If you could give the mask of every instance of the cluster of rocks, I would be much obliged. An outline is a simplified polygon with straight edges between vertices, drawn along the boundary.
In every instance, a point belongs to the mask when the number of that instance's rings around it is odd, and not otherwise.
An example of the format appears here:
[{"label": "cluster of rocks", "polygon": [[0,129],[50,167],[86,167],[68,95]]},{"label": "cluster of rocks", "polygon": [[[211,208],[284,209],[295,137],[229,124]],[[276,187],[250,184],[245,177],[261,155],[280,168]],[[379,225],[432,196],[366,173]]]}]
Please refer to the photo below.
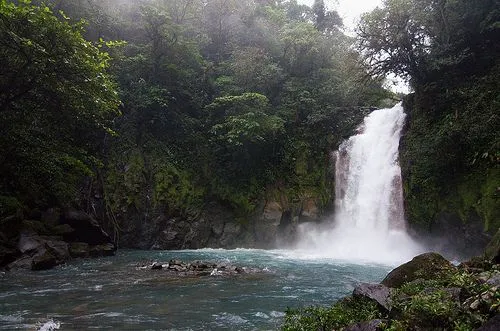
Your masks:
[{"label": "cluster of rocks", "polygon": [[84,212],[73,210],[62,212],[51,210],[42,214],[38,220],[24,220],[16,216],[12,216],[2,220],[2,228],[7,230],[0,235],[0,266],[8,270],[18,269],[45,270],[64,263],[74,257],[93,257],[114,255],[116,248],[109,235],[104,231],[96,220]]},{"label": "cluster of rocks", "polygon": [[190,276],[194,277],[211,276],[234,276],[246,274],[251,274],[264,273],[269,272],[265,269],[262,269],[236,266],[224,263],[216,263],[203,261],[185,262],[173,259],[167,263],[155,262],[145,264],[143,263],[138,266],[138,269],[147,270],[161,270],[172,276]]},{"label": "cluster of rocks", "polygon": [[[344,329],[346,331],[371,331],[382,330],[390,324],[390,320],[396,320],[400,318],[402,312],[398,310],[397,303],[410,303],[413,297],[400,290],[403,285],[408,286],[423,287],[419,294],[430,295],[444,292],[444,300],[450,300],[455,307],[460,307],[464,310],[490,317],[478,330],[484,331],[493,330],[500,330],[500,269],[497,264],[486,262],[480,259],[462,264],[456,267],[440,255],[436,253],[427,253],[417,256],[412,260],[398,267],[389,273],[380,284],[362,283],[355,287],[352,296],[353,300],[368,300],[377,304],[379,311],[388,319],[376,319],[368,321],[361,321]],[[431,285],[432,281],[451,273],[459,274],[464,272],[471,276],[474,281],[481,285],[484,289],[481,293],[471,294],[466,288],[454,286],[450,287],[435,287]],[[439,326],[430,326],[438,321],[427,321],[431,324],[425,326],[413,325],[415,331],[422,328],[439,329]]]}]

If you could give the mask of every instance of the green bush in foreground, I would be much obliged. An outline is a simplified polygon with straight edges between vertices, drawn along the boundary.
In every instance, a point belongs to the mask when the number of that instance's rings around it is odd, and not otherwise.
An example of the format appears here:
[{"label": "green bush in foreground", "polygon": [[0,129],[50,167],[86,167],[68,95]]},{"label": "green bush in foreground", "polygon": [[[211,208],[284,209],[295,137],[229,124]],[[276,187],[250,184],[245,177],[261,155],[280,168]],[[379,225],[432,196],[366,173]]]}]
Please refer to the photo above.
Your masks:
[{"label": "green bush in foreground", "polygon": [[406,330],[473,330],[480,326],[500,311],[500,291],[498,286],[489,284],[484,280],[499,276],[498,265],[491,267],[486,268],[474,274],[465,268],[457,269],[428,280],[420,279],[404,284],[400,288],[394,289],[391,296],[392,302],[391,312],[384,311],[374,302],[367,299],[348,297],[334,304],[330,307],[320,307],[316,306],[299,309],[287,309],[282,330],[286,331],[297,330],[340,330],[357,323],[379,319],[383,322],[377,327],[381,330],[401,331]]},{"label": "green bush in foreground", "polygon": [[371,320],[383,317],[377,308],[377,304],[371,301],[351,298],[350,297],[342,300],[329,307],[314,306],[301,309],[289,309],[286,311],[285,320],[282,330],[286,331],[297,330],[310,331],[325,330],[336,330],[355,323],[359,321]]}]

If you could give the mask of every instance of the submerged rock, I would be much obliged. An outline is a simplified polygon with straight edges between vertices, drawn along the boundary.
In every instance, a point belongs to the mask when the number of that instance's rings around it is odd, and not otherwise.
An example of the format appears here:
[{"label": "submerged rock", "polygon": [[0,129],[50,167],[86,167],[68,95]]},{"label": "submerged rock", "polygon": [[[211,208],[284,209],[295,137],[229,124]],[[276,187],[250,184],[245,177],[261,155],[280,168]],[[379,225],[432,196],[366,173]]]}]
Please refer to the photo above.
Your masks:
[{"label": "submerged rock", "polygon": [[426,279],[434,278],[440,274],[448,272],[457,269],[452,264],[438,253],[426,253],[417,256],[410,261],[394,269],[382,280],[381,284],[393,288],[399,288],[404,284],[410,282],[419,278]]}]

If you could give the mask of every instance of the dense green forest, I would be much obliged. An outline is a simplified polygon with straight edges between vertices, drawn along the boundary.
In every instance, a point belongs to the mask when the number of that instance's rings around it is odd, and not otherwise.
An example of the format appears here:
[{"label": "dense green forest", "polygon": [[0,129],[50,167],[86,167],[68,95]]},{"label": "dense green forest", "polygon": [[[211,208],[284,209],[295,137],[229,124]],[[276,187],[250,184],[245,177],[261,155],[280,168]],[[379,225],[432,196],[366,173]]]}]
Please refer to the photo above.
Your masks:
[{"label": "dense green forest", "polygon": [[362,107],[377,105],[391,94],[382,88],[383,78],[370,78],[353,46],[354,39],[343,34],[341,20],[335,11],[328,11],[320,0],[311,8],[293,1],[171,0],[109,1],[1,1],[0,55],[2,64],[0,75],[1,135],[0,203],[3,216],[21,209],[46,209],[50,207],[73,206],[98,214],[96,204],[102,207],[105,217],[118,228],[123,218],[137,218],[146,223],[158,215],[196,215],[208,201],[216,201],[232,210],[241,224],[265,197],[276,196],[288,207],[311,197],[321,208],[328,208],[333,190],[330,167],[330,153],[344,137],[348,136],[363,116]]}]

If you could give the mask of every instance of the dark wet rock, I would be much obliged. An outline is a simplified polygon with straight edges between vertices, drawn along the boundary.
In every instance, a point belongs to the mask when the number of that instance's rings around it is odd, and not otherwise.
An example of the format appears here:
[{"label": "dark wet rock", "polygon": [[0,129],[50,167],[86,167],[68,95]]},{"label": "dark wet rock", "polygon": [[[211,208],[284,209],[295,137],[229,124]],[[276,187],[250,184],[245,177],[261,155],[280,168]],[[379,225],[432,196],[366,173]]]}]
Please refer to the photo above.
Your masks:
[{"label": "dark wet rock", "polygon": [[391,293],[391,289],[385,286],[386,285],[378,284],[362,283],[354,288],[353,294],[354,298],[367,298],[379,304],[379,306],[388,311],[392,310],[391,309],[391,298],[390,300]]},{"label": "dark wet rock", "polygon": [[98,245],[91,245],[89,251],[90,258],[91,257],[99,257],[112,256],[114,255],[116,250],[116,246],[114,244],[110,243],[104,243],[106,244]]},{"label": "dark wet rock", "polygon": [[41,222],[52,227],[56,227],[56,226],[60,225],[61,212],[59,209],[55,208],[50,208],[46,210],[41,212],[40,218]]},{"label": "dark wet rock", "polygon": [[268,273],[268,271],[256,268],[248,268],[222,263],[216,263],[204,261],[195,261],[188,263],[176,259],[172,259],[168,263],[154,262],[145,262],[138,265],[138,269],[160,270],[166,274],[166,276],[181,277],[192,277],[215,276],[232,276],[246,274],[251,274]]},{"label": "dark wet rock", "polygon": [[224,230],[224,222],[223,224],[222,220],[211,225],[211,230],[214,235],[218,238],[223,234]]},{"label": "dark wet rock", "polygon": [[62,215],[58,209],[50,209],[45,211],[36,210],[29,213],[31,219],[23,219],[21,215],[15,215],[0,220],[0,267],[12,269],[26,268],[36,270],[46,269],[66,262],[72,257],[104,256],[113,255],[116,249],[110,238],[95,220],[86,213],[74,210],[68,211]]},{"label": "dark wet rock", "polygon": [[27,232],[33,232],[40,235],[51,235],[52,233],[51,228],[45,224],[39,221],[33,220],[23,220],[22,223],[22,231]]},{"label": "dark wet rock", "polygon": [[486,258],[487,259],[495,263],[500,263],[500,228],[499,228],[494,236],[487,246],[484,254]]},{"label": "dark wet rock", "polygon": [[161,270],[163,267],[164,266],[160,263],[156,262],[152,264],[151,267],[152,270]]},{"label": "dark wet rock", "polygon": [[9,243],[5,244],[0,242],[0,268],[7,265],[15,260],[18,255],[19,255],[17,250],[13,245]]},{"label": "dark wet rock", "polygon": [[33,270],[43,270],[51,268],[57,265],[62,264],[69,260],[70,256],[68,244],[57,237],[40,236],[36,233],[23,231],[20,235],[17,247],[17,250],[23,255],[19,259],[8,265],[9,269],[29,268]]},{"label": "dark wet rock", "polygon": [[72,227],[75,231],[64,236],[64,239],[69,242],[85,242],[91,245],[99,245],[111,243],[112,241],[108,234],[102,229],[98,222],[85,212],[74,210],[67,210],[64,214],[61,220],[63,224],[67,224]]},{"label": "dark wet rock", "polygon": [[54,235],[65,236],[67,237],[74,234],[75,230],[75,229],[68,224],[60,224],[62,225],[58,225],[52,228],[52,232]]},{"label": "dark wet rock", "polygon": [[230,247],[234,246],[235,243],[236,245],[236,240],[238,236],[241,232],[242,231],[241,226],[240,224],[233,222],[227,222],[224,226],[224,231],[221,238],[220,237],[220,242],[223,247]]},{"label": "dark wet rock", "polygon": [[8,270],[25,269],[31,269],[32,263],[32,257],[30,256],[25,255],[8,264],[7,267]]},{"label": "dark wet rock", "polygon": [[22,254],[24,254],[35,250],[44,244],[45,241],[35,233],[23,232],[22,232],[20,236],[17,248]]},{"label": "dark wet rock", "polygon": [[57,259],[51,251],[45,247],[43,247],[38,250],[36,254],[32,257],[31,265],[31,269],[34,270],[45,270],[50,269],[58,265],[58,261]]},{"label": "dark wet rock", "polygon": [[374,320],[362,322],[349,326],[344,329],[344,331],[374,331],[381,330],[382,325],[384,325],[384,320],[378,319],[374,319]]},{"label": "dark wet rock", "polygon": [[398,288],[404,284],[410,282],[419,278],[426,279],[434,278],[439,275],[450,271],[456,268],[451,263],[440,255],[436,253],[426,253],[417,256],[410,261],[392,270],[384,279],[381,283],[382,284],[388,287],[394,288]]},{"label": "dark wet rock", "polygon": [[90,256],[90,247],[88,243],[78,242],[74,242],[76,243],[71,243],[69,246],[69,250],[71,257],[78,258],[86,258]]},{"label": "dark wet rock", "polygon": [[495,316],[488,320],[485,324],[480,327],[475,330],[477,331],[496,331],[500,330],[500,315],[498,312]]},{"label": "dark wet rock", "polygon": [[64,263],[70,259],[69,246],[66,242],[58,240],[49,240],[45,242],[45,246],[49,251],[50,249],[51,254],[55,256],[57,260],[58,264]]}]

